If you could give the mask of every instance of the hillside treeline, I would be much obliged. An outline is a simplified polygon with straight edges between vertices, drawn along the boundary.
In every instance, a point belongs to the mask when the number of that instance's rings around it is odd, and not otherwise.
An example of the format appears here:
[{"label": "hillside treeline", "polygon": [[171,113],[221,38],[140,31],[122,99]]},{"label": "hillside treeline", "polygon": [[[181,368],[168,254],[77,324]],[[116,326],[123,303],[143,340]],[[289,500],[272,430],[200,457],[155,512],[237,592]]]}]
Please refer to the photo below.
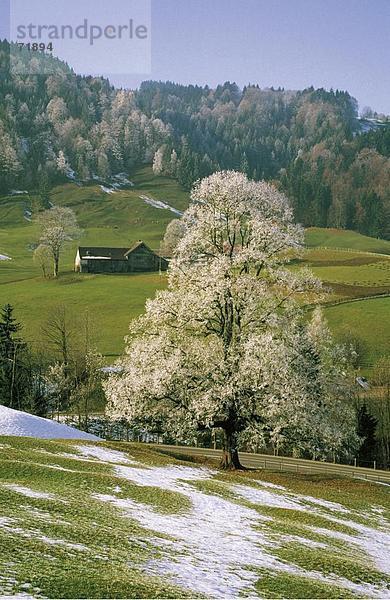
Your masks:
[{"label": "hillside treeline", "polygon": [[[49,56],[18,51],[12,54],[13,70],[3,66],[9,59],[9,45],[4,41],[0,45],[2,66],[0,80],[0,193],[18,186],[43,190],[65,176],[86,180],[95,175],[104,178],[122,171],[131,171],[137,164],[152,163],[155,173],[174,176],[186,190],[198,179],[220,169],[235,169],[245,172],[250,178],[273,180],[292,200],[297,220],[308,226],[335,227],[353,229],[368,235],[390,239],[390,126],[378,123],[365,133],[358,118],[357,101],[346,92],[311,88],[301,91],[265,89],[250,85],[241,90],[236,84],[228,82],[215,88],[146,81],[137,91],[115,90],[106,79],[76,75],[66,64]],[[13,75],[22,62],[30,61],[30,75]],[[46,64],[49,75],[35,74],[33,70],[43,72],[42,63]]]}]

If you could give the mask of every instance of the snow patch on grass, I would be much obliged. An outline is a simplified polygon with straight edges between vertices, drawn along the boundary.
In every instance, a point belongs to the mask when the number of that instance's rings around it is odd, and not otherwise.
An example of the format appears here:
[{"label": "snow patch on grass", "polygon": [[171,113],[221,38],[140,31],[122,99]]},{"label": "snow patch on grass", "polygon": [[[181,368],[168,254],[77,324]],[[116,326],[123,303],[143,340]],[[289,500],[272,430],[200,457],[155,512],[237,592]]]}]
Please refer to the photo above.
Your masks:
[{"label": "snow patch on grass", "polygon": [[283,495],[276,494],[272,492],[243,485],[234,485],[233,490],[241,497],[253,503],[271,507],[303,511],[308,509],[300,501]]},{"label": "snow patch on grass", "polygon": [[54,539],[44,535],[37,535],[37,539],[49,545],[57,545],[66,547],[67,549],[79,551],[84,552],[89,550],[88,547],[82,544],[68,542],[64,540],[58,539]]},{"label": "snow patch on grass", "polygon": [[240,591],[254,584],[258,578],[257,574],[245,568],[253,555],[258,556],[253,565],[272,568],[279,562],[273,556],[260,553],[260,547],[268,544],[265,535],[249,526],[267,519],[260,516],[254,510],[238,507],[229,501],[197,491],[189,482],[209,479],[213,473],[210,469],[178,466],[147,468],[131,468],[118,465],[115,469],[118,476],[142,486],[150,486],[183,494],[190,499],[193,507],[190,514],[162,515],[152,508],[128,498],[121,499],[111,495],[101,494],[94,497],[118,507],[134,518],[144,527],[174,539],[174,540],[155,538],[155,543],[161,550],[163,557],[157,560],[150,560],[145,569],[151,574],[160,575],[168,573],[173,576],[175,583],[204,594],[219,597],[238,595]]},{"label": "snow patch on grass", "polygon": [[[254,593],[259,569],[286,572],[319,580],[329,584],[337,584],[354,592],[372,597],[386,597],[383,589],[369,584],[357,584],[340,577],[326,577],[319,572],[310,572],[280,560],[271,553],[275,545],[291,540],[322,548],[327,546],[302,537],[282,535],[278,541],[267,537],[264,525],[271,517],[261,515],[254,509],[242,506],[222,497],[204,493],[192,485],[191,481],[207,480],[215,474],[211,469],[177,466],[146,468],[132,468],[119,465],[114,468],[117,475],[141,486],[150,486],[183,494],[191,500],[192,508],[189,512],[165,515],[149,506],[129,498],[121,498],[108,494],[96,494],[95,498],[115,506],[144,527],[158,534],[152,540],[159,550],[159,558],[150,559],[143,569],[151,575],[170,575],[175,583],[199,593],[216,598],[237,597],[243,593]],[[279,488],[273,492],[235,484],[232,489],[246,499],[258,504],[309,511],[314,510],[312,506],[305,506],[305,498],[280,495]]]},{"label": "snow patch on grass", "polygon": [[210,469],[206,468],[194,468],[183,466],[174,466],[167,467],[141,468],[130,468],[123,466],[116,466],[115,471],[118,476],[131,481],[139,485],[144,486],[158,487],[162,489],[179,492],[187,488],[181,480],[193,481],[205,480],[210,479],[214,472]]},{"label": "snow patch on grass", "polygon": [[7,488],[23,495],[30,498],[37,498],[49,500],[55,500],[56,498],[54,495],[49,493],[33,490],[30,488],[16,484],[4,484],[3,482],[2,486]]},{"label": "snow patch on grass", "polygon": [[269,482],[261,480],[255,480],[257,481],[255,482],[263,487],[281,490],[284,491],[286,491],[286,487],[281,485],[276,484]]},{"label": "snow patch on grass", "polygon": [[311,504],[314,504],[332,511],[335,511],[341,513],[350,513],[350,511],[342,505],[338,503],[328,501],[310,496],[301,496],[302,500]]},{"label": "snow patch on grass", "polygon": [[100,446],[76,445],[75,447],[84,457],[93,458],[103,462],[109,463],[120,464],[140,464],[134,460],[129,458],[126,454],[120,451],[113,450]]},{"label": "snow patch on grass", "polygon": [[44,464],[46,465],[41,465],[47,468],[68,472],[75,472],[73,469],[69,469],[61,466],[59,465],[54,465]]},{"label": "snow patch on grass", "polygon": [[352,536],[330,529],[311,527],[311,531],[336,539],[341,540],[361,548],[372,560],[380,571],[390,575],[390,562],[388,558],[390,554],[390,524],[385,518],[381,517],[381,527],[377,528],[365,526],[351,519],[340,518],[319,509],[323,508],[340,513],[345,513],[353,517],[353,513],[341,504],[303,495],[291,494],[270,493],[251,487],[234,485],[233,488],[239,495],[253,503],[273,507],[298,510],[307,512],[311,511],[329,520],[330,524],[335,523],[348,527],[356,531],[356,536]]},{"label": "snow patch on grass", "polygon": [[49,523],[57,525],[71,525],[71,523],[62,519],[58,518],[54,518],[49,512],[42,510],[36,507],[27,505],[22,508],[33,517],[46,523]]},{"label": "snow patch on grass", "polygon": [[140,195],[139,197],[147,204],[155,208],[169,210],[174,213],[181,216],[184,213],[166,203],[162,201],[154,199],[145,195]]},{"label": "snow patch on grass", "polygon": [[[310,510],[313,504],[319,507],[332,511],[349,514],[350,510],[338,503],[328,501],[305,495],[298,495],[290,493],[287,489],[282,486],[278,486],[274,484],[268,485],[268,483],[256,479],[256,483],[261,487],[259,488],[235,485],[234,491],[249,501],[268,506],[305,511]],[[266,491],[260,488],[266,487],[277,490],[276,494],[272,492]]]},{"label": "snow patch on grass", "polygon": [[99,185],[103,192],[110,194],[116,193],[116,190],[112,188],[109,188],[103,185]]},{"label": "snow patch on grass", "polygon": [[4,517],[0,519],[0,526],[6,533],[19,535],[19,536],[30,539],[33,538],[48,545],[55,546],[57,545],[65,547],[70,550],[85,551],[89,550],[85,545],[77,543],[73,543],[60,539],[51,538],[42,534],[39,530],[33,529],[24,529],[17,525],[18,520],[14,518]]},{"label": "snow patch on grass", "polygon": [[383,524],[383,529],[373,528],[366,526],[351,520],[340,519],[328,516],[329,520],[349,527],[356,530],[357,536],[352,536],[330,529],[312,528],[314,532],[324,533],[328,536],[338,539],[359,547],[364,551],[366,555],[372,559],[378,569],[383,573],[390,574],[390,524],[387,520]]},{"label": "snow patch on grass", "polygon": [[29,583],[18,584],[16,577],[15,563],[9,562],[2,566],[7,569],[5,574],[0,574],[0,593],[2,600],[8,599],[13,600],[20,598],[24,600],[36,600],[36,598],[42,598],[41,589],[37,587],[34,587]]}]

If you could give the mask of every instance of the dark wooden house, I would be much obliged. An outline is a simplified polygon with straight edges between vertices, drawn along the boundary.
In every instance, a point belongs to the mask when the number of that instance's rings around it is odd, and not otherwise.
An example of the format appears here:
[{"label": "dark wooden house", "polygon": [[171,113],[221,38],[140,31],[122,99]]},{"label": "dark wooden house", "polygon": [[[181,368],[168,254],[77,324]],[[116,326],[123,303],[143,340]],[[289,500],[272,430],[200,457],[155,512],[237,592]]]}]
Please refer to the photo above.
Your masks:
[{"label": "dark wooden house", "polygon": [[79,247],[76,255],[75,264],[75,271],[83,273],[126,273],[162,271],[167,269],[168,264],[167,260],[158,255],[143,242],[139,241],[130,248],[100,247]]}]

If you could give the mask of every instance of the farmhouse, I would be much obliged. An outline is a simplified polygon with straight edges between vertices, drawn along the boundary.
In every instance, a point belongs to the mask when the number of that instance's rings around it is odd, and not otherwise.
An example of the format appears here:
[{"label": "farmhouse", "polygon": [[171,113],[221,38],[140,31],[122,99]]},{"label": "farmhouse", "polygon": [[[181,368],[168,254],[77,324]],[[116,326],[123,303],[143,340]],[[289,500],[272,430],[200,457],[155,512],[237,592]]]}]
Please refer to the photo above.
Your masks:
[{"label": "farmhouse", "polygon": [[75,271],[82,273],[122,273],[149,272],[167,269],[168,264],[167,260],[159,256],[142,241],[139,241],[129,248],[101,247],[79,247],[75,259]]}]

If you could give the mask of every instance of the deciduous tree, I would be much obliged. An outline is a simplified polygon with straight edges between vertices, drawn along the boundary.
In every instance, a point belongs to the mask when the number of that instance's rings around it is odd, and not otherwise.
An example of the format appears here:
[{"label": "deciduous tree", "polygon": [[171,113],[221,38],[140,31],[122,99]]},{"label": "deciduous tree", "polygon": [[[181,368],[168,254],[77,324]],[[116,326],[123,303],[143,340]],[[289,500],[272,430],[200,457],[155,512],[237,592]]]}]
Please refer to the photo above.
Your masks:
[{"label": "deciduous tree", "polygon": [[185,234],[178,244],[169,270],[167,290],[158,292],[155,299],[147,302],[146,313],[131,324],[125,357],[121,359],[122,373],[111,376],[105,386],[109,414],[131,420],[143,419],[145,423],[162,423],[166,431],[182,440],[194,438],[196,431],[218,427],[223,431],[224,446],[222,464],[226,468],[239,468],[238,446],[241,442],[250,439],[264,444],[273,439],[284,445],[322,456],[329,452],[340,453],[358,442],[354,432],[354,415],[348,404],[348,385],[340,352],[332,353],[330,339],[321,344],[314,332],[304,326],[298,299],[320,293],[320,284],[309,271],[288,270],[289,261],[298,255],[303,244],[303,230],[293,223],[291,209],[285,196],[267,183],[249,181],[245,175],[234,172],[221,172],[210,176],[195,186],[192,193],[192,204],[183,217]]},{"label": "deciduous tree", "polygon": [[78,238],[82,232],[78,226],[75,213],[68,207],[55,207],[38,214],[37,221],[40,231],[39,244],[48,248],[51,254],[53,262],[53,271],[54,277],[58,277],[60,255],[67,243]]}]

